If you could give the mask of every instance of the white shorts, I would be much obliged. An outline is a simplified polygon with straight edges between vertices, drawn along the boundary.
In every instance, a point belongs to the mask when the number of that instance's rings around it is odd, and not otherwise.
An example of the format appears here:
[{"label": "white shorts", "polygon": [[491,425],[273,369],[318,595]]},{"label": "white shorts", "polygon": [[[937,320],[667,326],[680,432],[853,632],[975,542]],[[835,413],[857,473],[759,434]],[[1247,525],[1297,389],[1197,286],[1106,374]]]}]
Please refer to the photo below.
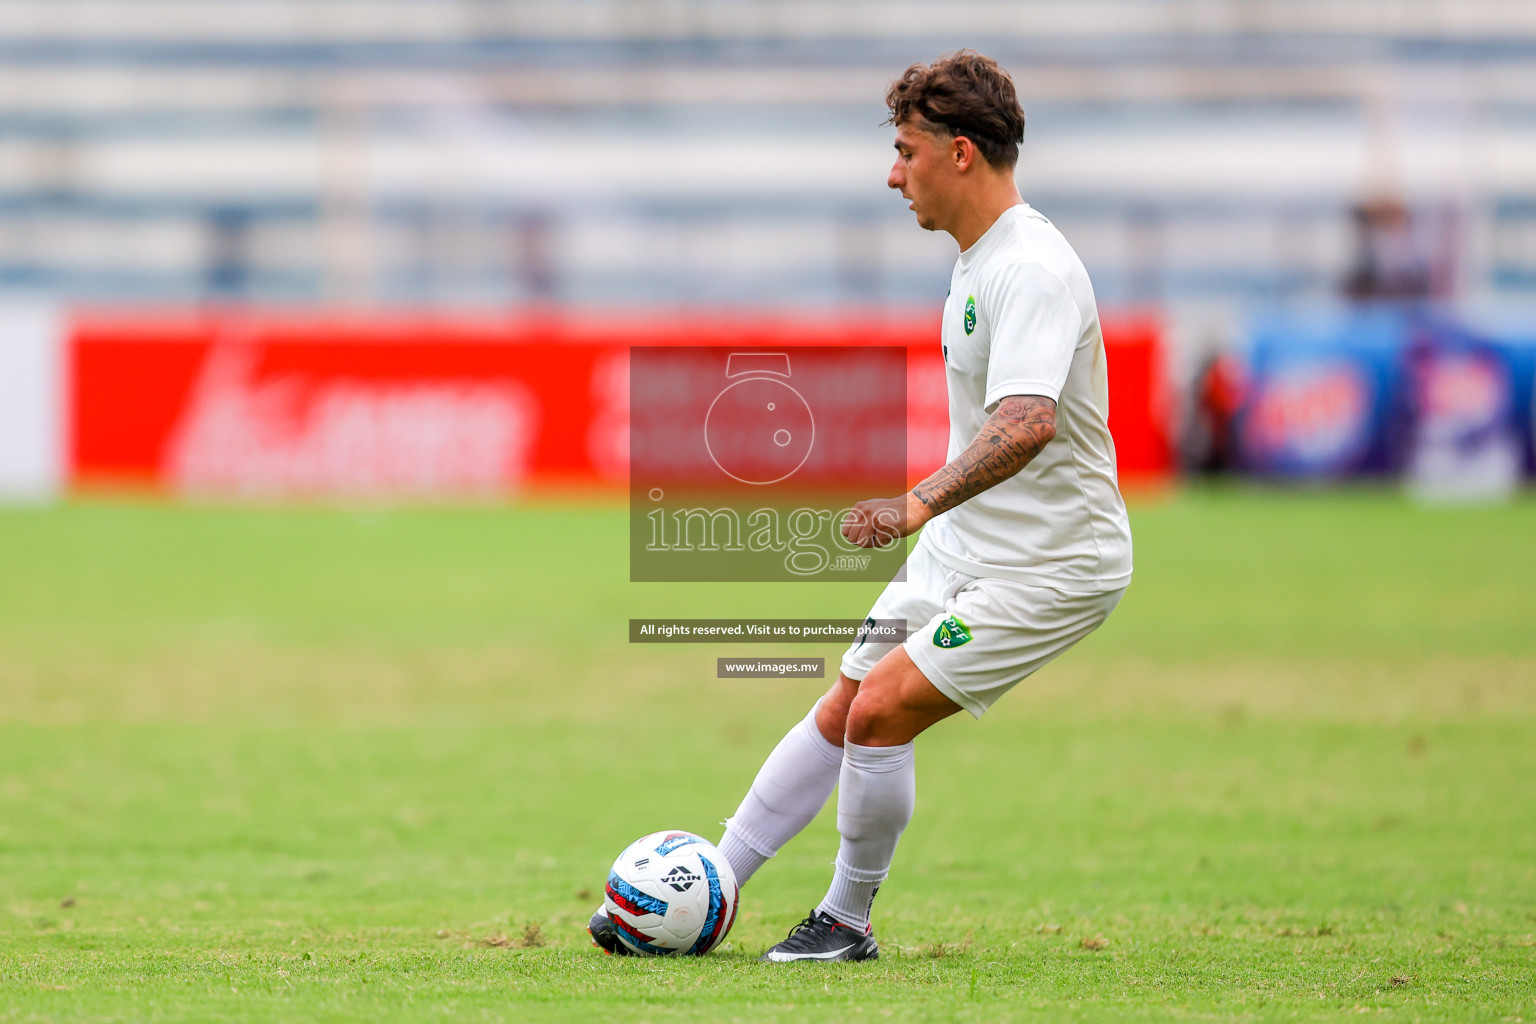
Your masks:
[{"label": "white shorts", "polygon": [[[1003,694],[1101,625],[1120,601],[1125,588],[1104,593],[1078,594],[991,577],[979,578],[951,570],[938,561],[924,543],[916,544],[906,564],[906,581],[889,583],[868,615],[879,620],[904,620],[911,633],[902,645],[921,672],[939,691],[978,718]],[[860,680],[897,644],[855,641],[843,656],[841,670],[849,679]]]}]

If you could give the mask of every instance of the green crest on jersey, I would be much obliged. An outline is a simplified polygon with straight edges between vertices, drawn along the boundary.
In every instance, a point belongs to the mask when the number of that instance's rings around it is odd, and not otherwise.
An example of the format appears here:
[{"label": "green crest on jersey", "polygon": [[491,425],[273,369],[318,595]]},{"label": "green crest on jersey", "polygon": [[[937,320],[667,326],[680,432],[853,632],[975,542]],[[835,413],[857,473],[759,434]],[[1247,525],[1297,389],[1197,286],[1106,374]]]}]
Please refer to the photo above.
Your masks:
[{"label": "green crest on jersey", "polygon": [[976,301],[974,295],[970,295],[967,299],[964,314],[964,330],[967,335],[972,334],[976,326]]},{"label": "green crest on jersey", "polygon": [[972,640],[972,635],[968,628],[958,616],[951,614],[940,622],[933,636],[933,642],[935,646],[943,648],[952,648],[964,645]]}]

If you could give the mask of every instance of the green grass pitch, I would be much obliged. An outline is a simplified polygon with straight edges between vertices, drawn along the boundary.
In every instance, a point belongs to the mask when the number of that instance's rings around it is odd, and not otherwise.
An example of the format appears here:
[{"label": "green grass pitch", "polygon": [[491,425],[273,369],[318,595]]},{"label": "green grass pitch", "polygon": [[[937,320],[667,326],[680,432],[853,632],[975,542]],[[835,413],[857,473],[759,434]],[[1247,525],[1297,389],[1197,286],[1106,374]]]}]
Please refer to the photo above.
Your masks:
[{"label": "green grass pitch", "polygon": [[862,616],[876,585],[629,585],[621,507],[578,505],[371,510],[207,508],[106,500],[0,513],[0,1021],[757,1020],[1263,1020],[1532,1021],[1536,1004],[1536,500],[1490,509],[1420,508],[1389,492],[1193,491],[1134,504],[1137,580],[1108,626],[1009,696],[983,722],[952,718],[918,742],[918,809],[875,910],[883,957],[875,964],[767,966],[754,959],[820,898],[836,844],[831,810],[757,875],[726,947],[696,962],[604,958],[581,931],[612,857],[635,836],[670,826],[717,834],[764,755],[824,683],[713,678],[718,654],[838,654],[837,647],[626,645],[626,618],[665,615]]}]

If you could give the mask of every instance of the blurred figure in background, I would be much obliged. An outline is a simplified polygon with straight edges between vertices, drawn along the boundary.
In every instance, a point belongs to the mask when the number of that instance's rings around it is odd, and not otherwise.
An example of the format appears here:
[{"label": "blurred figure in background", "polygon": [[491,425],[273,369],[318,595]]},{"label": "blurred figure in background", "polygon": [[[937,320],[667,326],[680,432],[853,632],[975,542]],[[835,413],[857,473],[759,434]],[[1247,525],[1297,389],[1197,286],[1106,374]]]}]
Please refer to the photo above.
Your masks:
[{"label": "blurred figure in background", "polygon": [[1352,214],[1355,236],[1355,254],[1344,284],[1344,292],[1350,299],[1362,302],[1383,300],[1416,301],[1430,297],[1432,283],[1431,262],[1411,213],[1401,201],[1387,196],[1360,202],[1353,207]]},{"label": "blurred figure in background", "polygon": [[1223,474],[1239,468],[1235,420],[1243,400],[1243,376],[1240,360],[1229,352],[1221,351],[1207,359],[1195,376],[1183,446],[1184,464],[1190,471],[1207,476]]}]

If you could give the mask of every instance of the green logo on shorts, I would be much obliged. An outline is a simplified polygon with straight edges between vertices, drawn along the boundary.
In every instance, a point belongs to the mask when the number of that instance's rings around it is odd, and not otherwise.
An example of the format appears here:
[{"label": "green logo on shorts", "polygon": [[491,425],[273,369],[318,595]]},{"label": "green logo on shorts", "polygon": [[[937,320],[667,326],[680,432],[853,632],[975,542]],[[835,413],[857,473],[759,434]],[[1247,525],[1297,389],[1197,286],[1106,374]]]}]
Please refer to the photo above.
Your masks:
[{"label": "green logo on shorts", "polygon": [[976,326],[977,321],[976,308],[976,301],[974,295],[968,295],[964,313],[964,330],[967,335],[972,334]]},{"label": "green logo on shorts", "polygon": [[952,648],[964,645],[972,640],[972,635],[966,625],[955,615],[951,614],[939,623],[933,637],[933,642],[935,646],[943,648]]}]

